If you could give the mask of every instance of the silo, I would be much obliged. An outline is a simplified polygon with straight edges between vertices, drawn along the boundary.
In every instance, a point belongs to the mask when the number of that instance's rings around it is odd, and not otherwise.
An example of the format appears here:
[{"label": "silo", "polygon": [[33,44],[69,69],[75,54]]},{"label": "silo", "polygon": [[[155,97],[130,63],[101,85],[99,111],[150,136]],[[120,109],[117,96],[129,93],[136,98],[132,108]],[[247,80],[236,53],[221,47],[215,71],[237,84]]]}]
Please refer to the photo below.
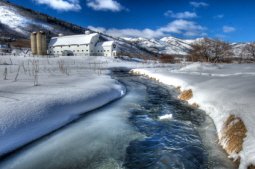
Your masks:
[{"label": "silo", "polygon": [[47,41],[46,37],[46,33],[45,32],[41,32],[41,39],[42,37],[41,41],[42,51],[42,55],[47,55],[47,42],[45,41]]},{"label": "silo", "polygon": [[32,32],[34,33],[31,33],[31,38],[30,36],[31,44],[31,50],[33,55],[36,55],[37,53],[37,45],[36,36],[36,32]]},{"label": "silo", "polygon": [[37,55],[42,55],[43,54],[42,51],[42,33],[40,30],[39,33],[38,31],[36,35],[37,45]]}]

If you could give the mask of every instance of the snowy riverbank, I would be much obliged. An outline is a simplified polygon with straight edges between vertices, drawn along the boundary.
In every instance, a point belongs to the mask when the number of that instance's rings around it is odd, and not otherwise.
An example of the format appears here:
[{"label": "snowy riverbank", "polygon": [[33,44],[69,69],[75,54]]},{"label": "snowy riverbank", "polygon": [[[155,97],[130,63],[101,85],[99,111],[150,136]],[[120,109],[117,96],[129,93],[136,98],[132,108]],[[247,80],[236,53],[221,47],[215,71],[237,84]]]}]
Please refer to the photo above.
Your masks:
[{"label": "snowy riverbank", "polygon": [[[13,57],[7,56],[0,58],[0,103],[1,107],[0,114],[0,156],[34,140],[76,119],[79,115],[102,106],[124,95],[125,89],[115,80],[111,79],[109,68],[126,67],[133,70],[132,73],[142,74],[150,77],[163,83],[179,87],[182,92],[191,88],[192,94],[192,98],[187,101],[191,104],[196,103],[211,116],[215,123],[219,138],[219,142],[227,151],[232,159],[240,162],[240,169],[245,169],[251,164],[255,164],[255,150],[254,146],[255,134],[254,130],[255,124],[253,120],[255,117],[254,111],[255,107],[254,103],[255,99],[255,66],[252,64],[218,64],[220,65],[195,63],[186,65],[174,64],[162,64],[152,61],[144,63],[131,60],[123,60],[104,57],[74,57],[44,58],[35,58]],[[233,135],[225,135],[229,133]]]},{"label": "snowy riverbank", "polygon": [[[239,65],[228,64],[220,65],[195,63],[188,65],[183,65],[179,67],[172,66],[161,68],[156,68],[136,69],[132,70],[133,73],[146,75],[165,84],[172,85],[176,87],[180,87],[181,91],[191,89],[193,93],[193,97],[187,101],[191,104],[196,103],[212,117],[216,126],[220,140],[220,144],[227,150],[231,142],[236,142],[232,139],[238,136],[231,136],[227,137],[223,135],[226,134],[226,128],[232,125],[234,129],[229,128],[238,134],[239,131],[234,131],[235,127],[239,120],[243,122],[246,128],[247,132],[242,144],[240,152],[234,149],[233,151],[229,151],[230,158],[236,160],[240,160],[240,169],[245,169],[250,165],[255,163],[255,147],[254,149],[255,134],[254,130],[255,124],[254,122],[255,116],[254,112],[255,108],[254,101],[255,103],[255,67],[253,64]],[[231,119],[231,114],[236,118],[226,127],[227,120]]]},{"label": "snowy riverbank", "polygon": [[59,128],[72,121],[82,114],[102,106],[124,95],[125,91],[124,87],[114,80],[108,75],[108,71],[103,71],[99,68],[107,64],[106,62],[81,58],[71,58],[64,57],[47,59],[39,58],[24,58],[2,57],[0,61],[0,69],[1,75],[0,84],[0,146],[0,156],[34,140],[50,132]]}]

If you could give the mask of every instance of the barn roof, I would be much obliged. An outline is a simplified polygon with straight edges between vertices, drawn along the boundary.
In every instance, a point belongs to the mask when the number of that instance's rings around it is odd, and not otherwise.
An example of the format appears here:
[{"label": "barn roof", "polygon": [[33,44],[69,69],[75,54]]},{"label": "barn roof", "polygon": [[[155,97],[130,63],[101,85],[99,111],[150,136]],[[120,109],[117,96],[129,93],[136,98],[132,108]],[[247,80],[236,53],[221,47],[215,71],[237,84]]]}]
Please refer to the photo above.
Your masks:
[{"label": "barn roof", "polygon": [[104,41],[106,42],[101,42],[97,43],[97,46],[112,46],[114,43],[114,41]]},{"label": "barn roof", "polygon": [[99,36],[99,34],[97,33],[93,33],[88,35],[84,34],[80,35],[62,36],[60,37],[55,37],[51,38],[49,45],[50,46],[55,46],[74,45],[89,44],[91,41],[93,37]]}]

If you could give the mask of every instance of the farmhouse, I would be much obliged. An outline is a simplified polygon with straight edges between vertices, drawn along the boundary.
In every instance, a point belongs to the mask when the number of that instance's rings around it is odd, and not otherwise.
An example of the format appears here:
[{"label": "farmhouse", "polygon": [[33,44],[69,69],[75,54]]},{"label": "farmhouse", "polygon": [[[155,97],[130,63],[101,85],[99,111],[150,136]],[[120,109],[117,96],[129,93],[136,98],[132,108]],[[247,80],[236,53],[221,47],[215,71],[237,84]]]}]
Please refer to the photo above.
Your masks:
[{"label": "farmhouse", "polygon": [[83,55],[88,56],[117,56],[117,46],[115,42],[113,41],[106,41],[102,38],[100,36],[98,33],[93,33],[87,32],[84,34],[80,35],[76,35],[66,36],[60,35],[59,37],[55,37],[51,38],[51,39],[48,46],[48,53],[49,55],[68,56],[79,56]]}]

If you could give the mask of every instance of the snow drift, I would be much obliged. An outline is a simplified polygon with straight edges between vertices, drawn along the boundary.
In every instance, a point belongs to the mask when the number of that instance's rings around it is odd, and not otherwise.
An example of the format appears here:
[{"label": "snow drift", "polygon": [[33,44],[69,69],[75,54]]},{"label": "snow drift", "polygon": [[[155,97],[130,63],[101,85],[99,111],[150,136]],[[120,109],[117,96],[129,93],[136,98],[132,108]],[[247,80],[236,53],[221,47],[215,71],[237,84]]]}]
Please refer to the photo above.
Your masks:
[{"label": "snow drift", "polygon": [[[111,79],[109,75],[105,74],[99,75],[87,68],[86,62],[90,64],[89,60],[84,61],[84,59],[74,58],[69,59],[65,58],[39,59],[38,60],[40,66],[39,75],[39,86],[33,86],[33,76],[29,75],[31,70],[31,64],[27,65],[33,58],[12,58],[13,64],[7,65],[0,65],[0,72],[4,67],[8,68],[7,80],[0,80],[0,135],[0,156],[12,151],[32,141],[57,129],[76,119],[82,114],[102,106],[110,102],[123,96],[126,89],[115,80]],[[20,71],[17,82],[13,81],[20,62],[24,63],[24,72]],[[58,64],[60,64],[68,69],[68,75],[62,72]],[[5,60],[10,62],[9,59]]]}]

